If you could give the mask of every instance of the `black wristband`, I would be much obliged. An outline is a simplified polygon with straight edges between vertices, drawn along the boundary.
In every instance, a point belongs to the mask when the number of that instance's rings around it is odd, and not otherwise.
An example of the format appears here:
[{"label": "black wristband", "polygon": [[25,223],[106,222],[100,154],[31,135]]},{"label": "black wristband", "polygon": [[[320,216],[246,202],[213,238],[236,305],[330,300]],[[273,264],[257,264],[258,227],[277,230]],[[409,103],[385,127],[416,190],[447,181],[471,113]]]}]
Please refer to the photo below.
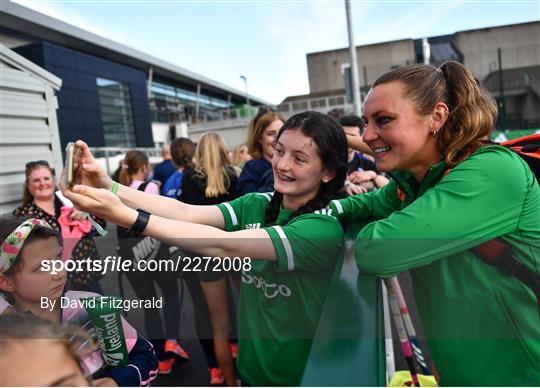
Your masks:
[{"label": "black wristband", "polygon": [[133,235],[137,235],[142,234],[142,233],[145,229],[149,221],[150,216],[151,214],[142,209],[137,209],[138,213],[138,216],[136,220],[129,230],[128,229],[128,234]]}]

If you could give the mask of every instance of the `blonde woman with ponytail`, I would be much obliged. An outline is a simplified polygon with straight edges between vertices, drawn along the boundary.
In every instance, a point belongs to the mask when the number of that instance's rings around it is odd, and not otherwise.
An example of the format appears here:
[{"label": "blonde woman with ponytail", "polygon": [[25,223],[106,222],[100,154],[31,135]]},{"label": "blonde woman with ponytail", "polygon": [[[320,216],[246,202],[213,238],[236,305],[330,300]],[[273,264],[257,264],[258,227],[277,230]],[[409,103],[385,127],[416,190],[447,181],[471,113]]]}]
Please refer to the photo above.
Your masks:
[{"label": "blonde woman with ponytail", "polygon": [[393,178],[389,184],[377,191],[331,202],[330,208],[344,221],[376,219],[361,230],[357,238],[356,259],[359,270],[389,278],[410,269],[417,304],[435,366],[440,376],[439,385],[462,386],[531,386],[540,383],[540,318],[534,291],[514,276],[510,276],[475,256],[470,249],[495,238],[501,238],[524,268],[539,279],[540,267],[540,188],[528,165],[516,154],[505,148],[486,141],[497,120],[497,104],[477,82],[469,70],[457,62],[447,62],[438,67],[420,64],[397,68],[381,76],[374,84],[365,101],[363,141],[372,149],[379,169],[389,173]]},{"label": "blonde woman with ponytail", "polygon": [[179,199],[184,202],[196,204],[214,204],[234,199],[238,196],[235,188],[238,178],[229,158],[228,153],[228,149],[223,138],[218,134],[214,132],[208,132],[202,136],[195,150],[196,167],[189,171],[185,172],[182,185],[183,191]]}]

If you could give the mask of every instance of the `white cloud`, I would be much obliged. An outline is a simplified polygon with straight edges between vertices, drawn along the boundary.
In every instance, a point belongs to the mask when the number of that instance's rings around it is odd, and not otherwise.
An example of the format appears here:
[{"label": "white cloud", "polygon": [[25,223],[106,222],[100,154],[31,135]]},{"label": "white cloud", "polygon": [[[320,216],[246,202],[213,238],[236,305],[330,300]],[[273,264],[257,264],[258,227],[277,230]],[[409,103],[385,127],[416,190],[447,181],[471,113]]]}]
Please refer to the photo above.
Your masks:
[{"label": "white cloud", "polygon": [[271,41],[275,42],[274,62],[279,69],[275,74],[274,82],[268,84],[264,92],[271,101],[279,102],[289,95],[305,94],[309,93],[308,79],[306,65],[306,53],[332,49],[348,45],[346,29],[346,19],[344,3],[314,1],[307,4],[307,8],[294,3],[287,5],[274,7],[274,9],[267,13],[262,26],[267,32]]},{"label": "white cloud", "polygon": [[[277,42],[274,61],[279,70],[275,72],[274,82],[266,83],[265,89],[258,93],[273,101],[280,101],[288,95],[305,94],[309,93],[306,59],[306,53],[349,47],[344,1],[312,1],[305,7],[296,7],[294,3],[288,8],[278,6],[267,14],[263,26],[273,41]],[[439,24],[444,23],[446,16],[462,5],[465,1],[422,2],[402,13],[389,13],[376,2],[370,1],[351,1],[353,17],[353,30],[356,45],[382,42],[405,38],[414,38],[432,35],[431,31]],[[419,15],[430,15],[424,18],[419,24]],[[392,2],[387,2],[386,6],[392,10]]]},{"label": "white cloud", "polygon": [[[251,54],[246,48],[245,53],[238,53],[239,58],[246,54],[247,59],[241,59],[238,68],[249,78],[249,93],[275,103],[279,102],[289,95],[304,94],[309,92],[306,58],[307,53],[348,47],[345,7],[343,0],[311,1],[290,1],[282,2],[272,1],[247,4],[242,6],[252,6],[259,10],[260,26],[267,36],[264,40],[267,49],[258,47]],[[356,45],[394,40],[400,38],[433,35],[430,31],[439,24],[444,24],[446,15],[462,5],[464,1],[418,2],[412,7],[404,7],[404,3],[388,1],[351,0],[353,15],[353,27]],[[33,0],[13,0],[22,5],[117,42],[128,45],[164,58],[181,66],[186,67],[186,56],[179,55],[173,56],[168,46],[159,52],[159,45],[143,48],[139,42],[130,42],[132,36],[118,25],[100,25],[95,22],[90,22],[83,12],[76,13],[60,2]],[[231,84],[239,90],[244,90],[244,85],[238,77],[239,71],[235,68],[226,73],[218,70],[205,70],[202,75]],[[263,69],[256,66],[244,67],[250,60],[249,55],[262,55],[268,55],[268,65]],[[423,17],[419,23],[419,15],[429,15]],[[93,7],[90,1],[86,6]],[[392,12],[393,7],[400,11]],[[199,67],[191,66],[194,70]]]}]

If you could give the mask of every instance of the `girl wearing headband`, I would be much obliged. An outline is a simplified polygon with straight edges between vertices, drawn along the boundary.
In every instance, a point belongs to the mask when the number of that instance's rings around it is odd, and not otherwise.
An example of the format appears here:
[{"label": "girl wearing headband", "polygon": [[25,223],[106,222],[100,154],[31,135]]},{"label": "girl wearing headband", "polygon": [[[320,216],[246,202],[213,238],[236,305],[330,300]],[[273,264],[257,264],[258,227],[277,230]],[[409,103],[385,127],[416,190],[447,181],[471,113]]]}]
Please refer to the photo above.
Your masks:
[{"label": "girl wearing headband", "polygon": [[[69,307],[61,308],[61,296],[70,301],[99,295],[90,292],[74,291],[65,292],[66,274],[64,270],[54,274],[42,270],[42,260],[61,260],[62,246],[60,236],[44,220],[30,219],[24,221],[12,217],[0,219],[0,290],[4,295],[3,309],[11,305],[16,312],[27,313],[54,323],[71,323],[84,328],[94,334],[92,323],[84,307],[73,307],[73,303],[67,303]],[[151,344],[138,334],[136,330],[122,318],[122,323],[129,353],[129,365],[121,368],[107,368],[99,350],[84,358],[84,365],[88,373],[96,379],[95,383],[111,386],[146,386],[157,376],[157,363]],[[42,302],[47,301],[47,308],[43,307]]]}]

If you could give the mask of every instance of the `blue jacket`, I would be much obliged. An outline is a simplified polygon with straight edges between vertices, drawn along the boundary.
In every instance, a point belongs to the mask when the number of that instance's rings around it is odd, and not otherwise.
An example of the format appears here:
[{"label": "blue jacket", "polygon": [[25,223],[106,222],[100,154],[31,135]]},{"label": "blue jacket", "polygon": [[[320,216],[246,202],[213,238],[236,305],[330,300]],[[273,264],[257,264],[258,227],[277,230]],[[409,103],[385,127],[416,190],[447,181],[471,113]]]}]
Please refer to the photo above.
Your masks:
[{"label": "blue jacket", "polygon": [[183,172],[177,171],[172,175],[171,175],[164,185],[161,192],[162,195],[168,197],[176,199],[181,195],[182,191],[182,182]]},{"label": "blue jacket", "polygon": [[236,187],[239,194],[243,195],[254,192],[274,192],[274,180],[272,170],[272,164],[262,157],[260,159],[248,161],[243,168]]},{"label": "blue jacket", "polygon": [[165,160],[155,166],[153,175],[153,179],[158,181],[161,183],[161,187],[163,187],[168,178],[178,169],[170,159],[169,160]]},{"label": "blue jacket", "polygon": [[97,379],[103,377],[112,377],[120,387],[136,386],[144,387],[149,386],[151,382],[158,377],[158,364],[152,344],[138,333],[137,340],[134,346],[129,353],[129,363],[126,367],[118,368],[108,368],[93,375],[93,379]]}]

